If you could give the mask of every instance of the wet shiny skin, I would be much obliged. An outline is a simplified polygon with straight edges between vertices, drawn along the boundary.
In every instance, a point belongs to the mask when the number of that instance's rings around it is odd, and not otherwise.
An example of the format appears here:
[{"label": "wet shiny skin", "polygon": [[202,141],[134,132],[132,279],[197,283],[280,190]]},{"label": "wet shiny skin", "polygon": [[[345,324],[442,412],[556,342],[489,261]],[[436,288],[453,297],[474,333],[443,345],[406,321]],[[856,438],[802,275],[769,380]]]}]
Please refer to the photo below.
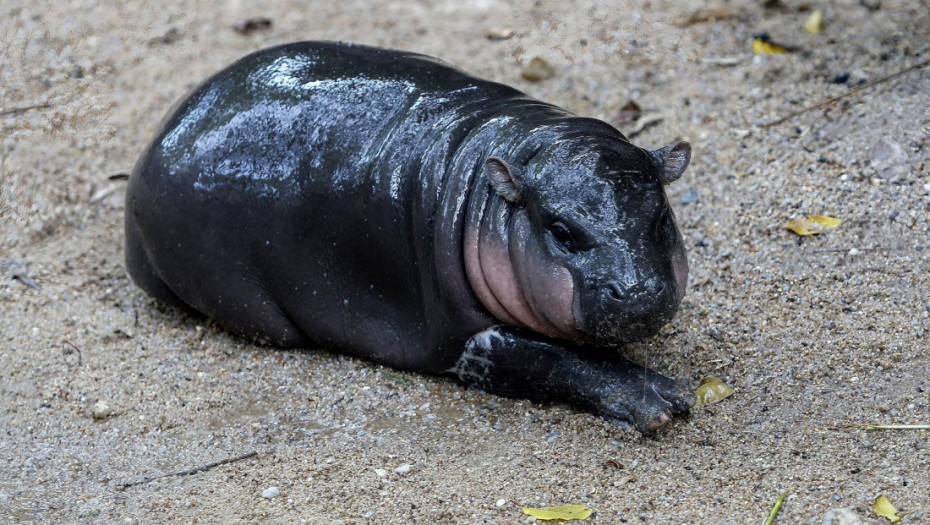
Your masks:
[{"label": "wet shiny skin", "polygon": [[[245,57],[208,80],[175,108],[134,168],[127,193],[127,265],[134,280],[153,297],[198,310],[236,332],[283,346],[321,345],[408,369],[439,373],[453,366],[474,334],[503,323],[579,344],[611,345],[651,333],[673,316],[684,291],[687,269],[684,250],[661,186],[667,155],[638,149],[606,123],[576,116],[503,85],[478,79],[423,55],[335,43],[305,42],[268,49]],[[489,174],[487,161],[493,156],[508,165],[519,192]],[[518,344],[519,336],[501,339]]]}]

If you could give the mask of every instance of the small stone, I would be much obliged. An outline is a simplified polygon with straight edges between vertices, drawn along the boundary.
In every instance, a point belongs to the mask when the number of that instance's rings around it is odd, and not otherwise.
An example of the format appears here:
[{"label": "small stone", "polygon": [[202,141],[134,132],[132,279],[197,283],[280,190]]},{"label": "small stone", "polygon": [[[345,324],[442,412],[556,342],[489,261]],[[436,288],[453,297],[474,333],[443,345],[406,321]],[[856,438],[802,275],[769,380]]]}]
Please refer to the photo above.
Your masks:
[{"label": "small stone", "polygon": [[821,523],[823,525],[862,525],[863,523],[862,519],[855,513],[853,507],[844,507],[831,509],[824,514]]},{"label": "small stone", "polygon": [[395,474],[403,475],[409,473],[411,466],[410,464],[403,464],[394,469]]},{"label": "small stone", "polygon": [[533,82],[537,82],[551,78],[557,73],[555,67],[543,58],[538,56],[531,59],[521,72],[521,76],[526,80]]},{"label": "small stone", "polygon": [[92,406],[91,410],[91,414],[94,420],[102,420],[107,418],[111,416],[113,412],[111,408],[107,402],[103,401],[98,401]]},{"label": "small stone", "polygon": [[698,200],[698,192],[695,188],[691,187],[681,196],[680,201],[682,205],[695,204]]},{"label": "small stone", "polygon": [[502,498],[496,501],[496,505],[497,507],[501,507],[505,505],[506,504],[506,500]]},{"label": "small stone", "polygon": [[910,169],[907,153],[903,146],[887,138],[880,138],[871,149],[870,162],[871,166],[875,169],[879,176],[886,179],[894,179],[906,175]]},{"label": "small stone", "polygon": [[280,491],[277,487],[273,486],[265,489],[261,494],[262,498],[269,499],[277,497],[280,495]]},{"label": "small stone", "polygon": [[514,29],[504,28],[491,28],[485,31],[485,37],[489,40],[496,41],[500,41],[507,40],[515,36],[516,32]]},{"label": "small stone", "polygon": [[385,477],[388,475],[388,471],[384,469],[380,468],[376,468],[375,470],[374,468],[375,473],[380,477]]}]

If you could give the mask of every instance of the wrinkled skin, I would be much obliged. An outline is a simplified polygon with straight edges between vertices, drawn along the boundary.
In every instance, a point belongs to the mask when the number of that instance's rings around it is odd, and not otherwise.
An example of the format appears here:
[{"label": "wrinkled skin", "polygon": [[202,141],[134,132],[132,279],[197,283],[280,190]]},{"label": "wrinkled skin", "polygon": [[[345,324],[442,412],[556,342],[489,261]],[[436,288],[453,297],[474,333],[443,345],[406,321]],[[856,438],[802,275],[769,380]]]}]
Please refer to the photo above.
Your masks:
[{"label": "wrinkled skin", "polygon": [[693,405],[693,396],[673,381],[620,357],[616,345],[653,334],[674,316],[687,284],[687,258],[662,186],[680,177],[690,159],[690,145],[679,142],[652,153],[632,145],[613,127],[534,100],[509,87],[477,79],[430,58],[413,54],[336,43],[304,42],[264,50],[241,59],[206,82],[172,110],[131,174],[126,205],[127,268],[137,284],[155,298],[202,312],[237,333],[282,346],[322,346],[413,371],[453,374],[466,383],[503,395],[567,401],[648,432]]}]

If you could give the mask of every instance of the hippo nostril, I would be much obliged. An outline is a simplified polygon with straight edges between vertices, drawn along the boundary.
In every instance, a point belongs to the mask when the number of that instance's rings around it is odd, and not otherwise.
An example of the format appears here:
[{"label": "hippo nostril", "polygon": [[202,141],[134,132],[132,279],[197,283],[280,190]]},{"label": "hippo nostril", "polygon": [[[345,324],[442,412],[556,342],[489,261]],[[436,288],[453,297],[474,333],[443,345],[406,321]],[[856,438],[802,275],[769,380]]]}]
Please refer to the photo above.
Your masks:
[{"label": "hippo nostril", "polygon": [[622,299],[622,293],[620,288],[618,284],[614,282],[607,284],[607,294],[612,300],[620,302]]},{"label": "hippo nostril", "polygon": [[655,288],[655,292],[657,296],[662,295],[666,288],[666,284],[665,283],[660,281],[656,286]]}]

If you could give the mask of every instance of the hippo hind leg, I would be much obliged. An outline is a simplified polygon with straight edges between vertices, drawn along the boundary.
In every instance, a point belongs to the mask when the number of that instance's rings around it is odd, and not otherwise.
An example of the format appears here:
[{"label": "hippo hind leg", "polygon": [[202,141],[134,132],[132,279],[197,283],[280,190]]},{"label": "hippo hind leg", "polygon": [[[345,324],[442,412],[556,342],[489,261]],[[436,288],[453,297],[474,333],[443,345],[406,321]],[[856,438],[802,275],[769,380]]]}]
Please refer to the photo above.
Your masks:
[{"label": "hippo hind leg", "polygon": [[[266,295],[263,290],[255,289],[254,294],[256,305],[249,309],[236,311],[221,311],[212,316],[222,325],[231,331],[258,342],[286,347],[307,347],[311,342],[282,310],[270,300],[262,300]],[[141,235],[136,225],[127,217],[126,236],[126,266],[133,281],[149,295],[162,303],[200,314],[198,310],[185,302],[163,281],[152,265],[148,255],[142,246]]]},{"label": "hippo hind leg", "polygon": [[140,233],[136,224],[127,215],[125,237],[126,265],[132,280],[149,295],[162,302],[177,307],[186,307],[185,303],[170,289],[158,275],[152,266],[147,254],[142,246]]}]

